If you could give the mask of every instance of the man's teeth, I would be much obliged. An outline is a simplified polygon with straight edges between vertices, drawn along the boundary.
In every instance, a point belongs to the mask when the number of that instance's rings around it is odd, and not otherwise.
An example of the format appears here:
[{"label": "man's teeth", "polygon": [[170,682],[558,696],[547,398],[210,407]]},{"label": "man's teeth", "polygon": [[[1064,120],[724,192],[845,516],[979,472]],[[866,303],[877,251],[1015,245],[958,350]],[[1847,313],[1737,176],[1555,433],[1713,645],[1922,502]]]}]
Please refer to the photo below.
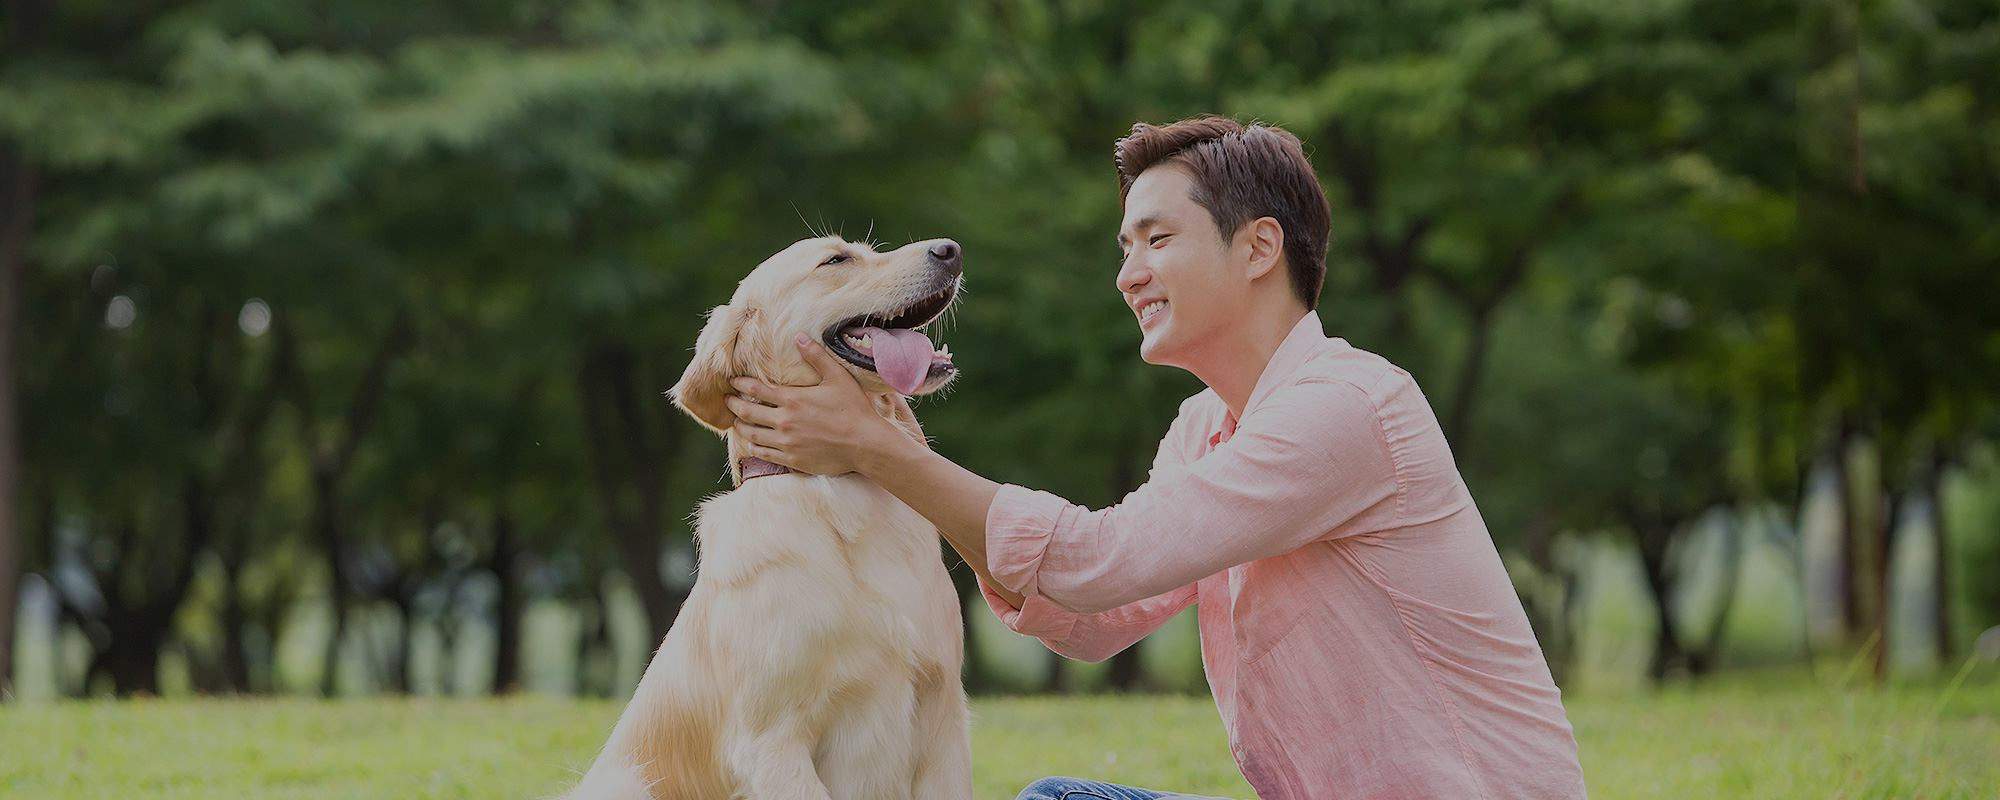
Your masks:
[{"label": "man's teeth", "polygon": [[1150,303],[1140,309],[1139,314],[1139,318],[1143,321],[1157,313],[1165,307],[1167,301],[1159,300]]}]

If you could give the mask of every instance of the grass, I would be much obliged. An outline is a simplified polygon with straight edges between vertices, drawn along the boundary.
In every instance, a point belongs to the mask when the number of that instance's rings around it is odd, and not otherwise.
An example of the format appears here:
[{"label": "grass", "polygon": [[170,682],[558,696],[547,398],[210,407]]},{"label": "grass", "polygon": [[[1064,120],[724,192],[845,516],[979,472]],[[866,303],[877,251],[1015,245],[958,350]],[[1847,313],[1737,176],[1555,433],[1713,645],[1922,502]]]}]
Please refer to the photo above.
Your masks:
[{"label": "grass", "polygon": [[[35,704],[0,709],[0,798],[531,798],[557,792],[590,757],[619,711],[619,704],[530,697],[506,700],[156,700]],[[2000,681],[1978,680],[1953,690],[1937,683],[1840,692],[1797,676],[1733,680],[1689,690],[1572,697],[1568,702],[1593,798],[1989,798],[2000,796]],[[974,738],[975,782],[980,800],[1005,800],[1037,776],[1067,774],[1246,799],[1250,792],[1235,773],[1211,702],[1199,697],[1143,697],[996,698],[977,701]]]}]

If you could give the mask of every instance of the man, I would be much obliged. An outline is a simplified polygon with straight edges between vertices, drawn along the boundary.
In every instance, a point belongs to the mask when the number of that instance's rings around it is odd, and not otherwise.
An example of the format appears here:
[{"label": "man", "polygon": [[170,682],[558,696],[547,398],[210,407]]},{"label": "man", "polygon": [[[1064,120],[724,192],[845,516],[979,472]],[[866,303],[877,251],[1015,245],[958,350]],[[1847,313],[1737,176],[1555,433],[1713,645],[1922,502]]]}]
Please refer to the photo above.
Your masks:
[{"label": "man", "polygon": [[[1279,128],[1203,117],[1159,127],[1141,124],[1115,147],[1125,215],[1118,238],[1126,256],[1115,281],[1143,332],[1142,359],[1192,371],[1209,389],[1185,401],[1161,445],[1148,483],[1108,510],[1090,511],[1045,493],[990,482],[902,435],[871,410],[855,381],[807,335],[799,344],[823,376],[815,387],[775,387],[740,378],[729,404],[756,456],[808,473],[863,473],[931,520],[978,574],[992,610],[1009,626],[1070,657],[1099,661],[1125,648],[1191,604],[1197,604],[1205,669],[1240,769],[1263,800],[1354,798],[1582,798],[1585,792],[1572,731],[1532,631],[1426,400],[1406,372],[1323,332],[1315,312],[1330,227],[1329,205],[1296,137]],[[1166,792],[1052,778],[1031,785],[1021,798],[1154,798]]]}]

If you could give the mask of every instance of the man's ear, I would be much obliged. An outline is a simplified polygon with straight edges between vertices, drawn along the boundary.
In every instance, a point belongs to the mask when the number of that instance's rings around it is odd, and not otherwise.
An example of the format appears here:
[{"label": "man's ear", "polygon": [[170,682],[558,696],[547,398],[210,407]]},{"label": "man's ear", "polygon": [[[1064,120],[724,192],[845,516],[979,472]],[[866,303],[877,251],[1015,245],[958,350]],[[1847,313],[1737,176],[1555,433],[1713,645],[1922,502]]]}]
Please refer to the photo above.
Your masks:
[{"label": "man's ear", "polygon": [[1254,281],[1268,274],[1279,266],[1284,255],[1284,232],[1281,224],[1271,217],[1262,217],[1245,224],[1239,231],[1237,237],[1249,236],[1249,257],[1247,278]]},{"label": "man's ear", "polygon": [[741,373],[735,356],[742,327],[750,312],[725,304],[710,310],[706,324],[696,343],[693,359],[669,394],[680,408],[703,424],[719,432],[726,432],[737,419],[724,402],[724,397],[734,392],[728,381]]}]

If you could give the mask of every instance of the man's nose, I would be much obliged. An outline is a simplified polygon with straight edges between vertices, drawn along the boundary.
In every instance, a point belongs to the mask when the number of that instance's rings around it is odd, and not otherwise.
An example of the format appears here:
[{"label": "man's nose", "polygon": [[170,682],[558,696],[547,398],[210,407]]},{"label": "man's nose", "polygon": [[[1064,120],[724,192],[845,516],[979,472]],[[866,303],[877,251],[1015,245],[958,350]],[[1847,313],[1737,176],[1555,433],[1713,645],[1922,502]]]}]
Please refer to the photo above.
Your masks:
[{"label": "man's nose", "polygon": [[1150,280],[1150,270],[1143,265],[1142,258],[1139,254],[1135,254],[1125,259],[1116,277],[1117,288],[1123,293],[1128,294],[1134,293]]}]

